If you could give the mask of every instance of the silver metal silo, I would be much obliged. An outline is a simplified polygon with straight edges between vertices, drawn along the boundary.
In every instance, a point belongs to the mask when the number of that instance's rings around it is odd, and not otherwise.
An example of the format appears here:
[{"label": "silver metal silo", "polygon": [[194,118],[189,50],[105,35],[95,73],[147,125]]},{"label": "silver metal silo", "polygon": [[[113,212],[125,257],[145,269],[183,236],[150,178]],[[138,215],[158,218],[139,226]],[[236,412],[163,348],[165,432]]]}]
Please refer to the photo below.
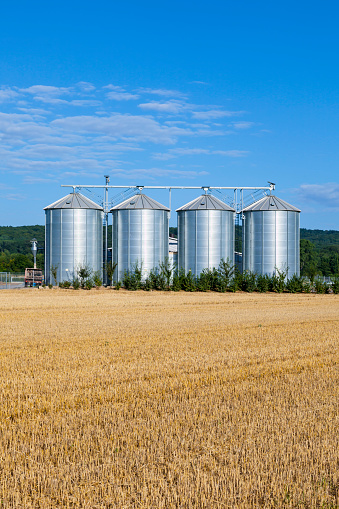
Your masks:
[{"label": "silver metal silo", "polygon": [[77,274],[77,269],[81,266],[86,266],[94,272],[99,270],[102,275],[103,249],[103,208],[79,193],[72,193],[44,208],[46,221],[45,238],[45,279],[47,284],[54,283],[51,273],[51,266],[57,267],[57,282],[73,279]]},{"label": "silver metal silo", "polygon": [[126,200],[111,209],[113,223],[112,230],[113,243],[112,250],[112,259],[117,265],[114,275],[114,280],[118,281],[122,279],[125,272],[133,269],[137,263],[142,268],[143,278],[145,278],[151,269],[158,267],[169,256],[169,209],[144,194],[139,194]]},{"label": "silver metal silo", "polygon": [[205,269],[217,268],[219,266],[221,259],[228,260],[233,266],[234,262],[234,222],[235,210],[213,196],[205,194],[199,197],[185,205],[177,209],[178,229],[178,267],[184,269],[186,273],[191,270],[193,274],[198,275]]},{"label": "silver metal silo", "polygon": [[269,195],[249,206],[243,209],[243,271],[250,271],[255,273],[272,275],[277,270],[287,272],[287,276],[290,277],[294,274],[300,276],[300,210],[275,196]]}]

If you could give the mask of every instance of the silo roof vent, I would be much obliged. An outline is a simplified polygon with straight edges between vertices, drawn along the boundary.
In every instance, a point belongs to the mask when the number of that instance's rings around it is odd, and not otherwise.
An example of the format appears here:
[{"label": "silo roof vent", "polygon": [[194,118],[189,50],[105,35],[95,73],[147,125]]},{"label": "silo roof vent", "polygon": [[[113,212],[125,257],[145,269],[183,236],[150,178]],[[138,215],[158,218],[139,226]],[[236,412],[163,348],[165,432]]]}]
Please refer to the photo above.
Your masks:
[{"label": "silo roof vent", "polygon": [[60,199],[55,202],[44,208],[44,210],[57,209],[86,209],[103,210],[103,208],[93,201],[86,197],[80,193],[70,193],[70,194]]},{"label": "silo roof vent", "polygon": [[228,211],[235,212],[235,209],[229,206],[217,198],[211,195],[205,195],[205,194],[195,199],[179,208],[175,211],[203,210],[223,210]]},{"label": "silo roof vent", "polygon": [[273,195],[268,195],[246,207],[243,210],[243,212],[258,211],[287,211],[302,212],[298,208]]},{"label": "silo roof vent", "polygon": [[164,210],[169,212],[170,209],[156,201],[144,194],[139,194],[134,196],[132,200],[129,198],[121,203],[111,208],[111,212],[115,210],[141,209],[158,210]]}]

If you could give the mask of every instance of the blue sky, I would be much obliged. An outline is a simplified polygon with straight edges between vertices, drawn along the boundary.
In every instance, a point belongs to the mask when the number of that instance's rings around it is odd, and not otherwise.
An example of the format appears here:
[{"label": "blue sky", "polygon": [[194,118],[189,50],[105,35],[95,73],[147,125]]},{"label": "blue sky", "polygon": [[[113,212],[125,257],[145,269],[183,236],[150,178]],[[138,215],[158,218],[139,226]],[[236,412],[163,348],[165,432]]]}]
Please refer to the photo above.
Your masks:
[{"label": "blue sky", "polygon": [[[304,2],[238,2],[218,1],[202,2],[154,1],[96,2],[30,2],[21,0],[3,4],[0,25],[0,225],[44,224],[43,207],[67,194],[60,184],[104,184],[103,174],[108,174],[115,185],[265,186],[268,180],[276,183],[276,194],[301,209],[301,227],[339,230],[338,125],[339,121],[338,10],[333,1],[315,5]],[[198,191],[177,191],[172,196],[173,209],[196,197]],[[168,195],[163,191],[148,191],[149,195],[168,205]],[[86,194],[95,199],[100,192]],[[174,212],[170,224],[175,225]]]}]

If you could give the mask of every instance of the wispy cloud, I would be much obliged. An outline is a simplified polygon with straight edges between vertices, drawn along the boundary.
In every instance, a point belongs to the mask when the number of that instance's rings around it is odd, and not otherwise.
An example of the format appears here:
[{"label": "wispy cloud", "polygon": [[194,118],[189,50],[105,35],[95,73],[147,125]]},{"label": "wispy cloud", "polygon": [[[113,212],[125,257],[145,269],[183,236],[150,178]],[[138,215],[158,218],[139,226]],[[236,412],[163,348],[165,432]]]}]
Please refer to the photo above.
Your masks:
[{"label": "wispy cloud", "polygon": [[27,88],[19,89],[21,93],[26,93],[34,95],[54,97],[58,97],[62,95],[69,94],[70,94],[72,89],[71,88],[40,85],[35,85]]},{"label": "wispy cloud", "polygon": [[155,95],[165,97],[187,98],[187,95],[181,92],[176,90],[164,89],[141,88],[140,88],[139,88],[135,91],[141,94]]},{"label": "wispy cloud", "polygon": [[193,111],[192,114],[193,118],[204,120],[208,120],[226,117],[238,116],[243,114],[246,112],[242,111],[231,111],[212,109],[213,110],[201,111]]},{"label": "wispy cloud", "polygon": [[18,107],[17,109],[22,112],[27,113],[32,115],[36,115],[43,116],[50,114],[50,111],[40,108],[34,108],[22,107]]},{"label": "wispy cloud", "polygon": [[304,184],[299,187],[296,191],[299,198],[305,202],[309,201],[320,204],[326,209],[339,209],[339,183],[329,182],[331,183],[317,184]]},{"label": "wispy cloud", "polygon": [[191,148],[185,147],[181,148],[171,149],[165,153],[155,153],[151,156],[155,159],[160,160],[167,160],[171,159],[175,157],[184,156],[209,155],[217,155],[234,158],[245,157],[250,153],[248,151],[240,150],[215,150],[199,148]]},{"label": "wispy cloud", "polygon": [[83,81],[79,82],[75,85],[84,93],[90,93],[95,91],[96,89],[96,87],[91,83]]},{"label": "wispy cloud", "polygon": [[[188,101],[186,95],[179,91],[162,88],[144,88],[132,90],[125,86],[111,84],[98,88],[92,83],[82,81],[69,87],[61,87],[39,84],[24,88],[14,87],[0,87],[0,100],[7,101],[5,110],[0,113],[0,172],[20,175],[26,184],[45,183],[69,179],[77,176],[96,178],[104,173],[115,171],[117,176],[134,179],[145,177],[155,179],[166,176],[173,178],[192,178],[207,173],[201,171],[200,157],[214,157],[213,161],[219,164],[217,157],[238,158],[248,156],[247,150],[217,150],[212,142],[216,139],[235,132],[235,124],[230,117],[239,115],[243,112],[227,111],[220,105],[194,104]],[[189,158],[190,170],[185,170],[186,161],[178,162],[178,158]],[[119,112],[111,113],[112,101],[120,101],[116,107]],[[143,97],[136,105],[130,101]],[[191,139],[193,147],[184,146]],[[165,167],[152,167],[152,162]],[[228,122],[232,122],[232,132],[228,126]],[[154,146],[160,147],[154,154]],[[163,161],[158,164],[154,160]]]},{"label": "wispy cloud", "polygon": [[112,91],[107,94],[107,98],[112,100],[123,101],[131,100],[135,100],[139,98],[139,95],[126,92],[118,92]]},{"label": "wispy cloud", "polygon": [[188,179],[194,178],[200,176],[208,175],[209,173],[205,171],[185,170],[181,170],[160,168],[154,167],[156,168],[144,168],[129,170],[117,169],[110,173],[112,176],[117,178],[122,177],[122,178],[135,179],[139,178],[146,177],[151,180],[154,180],[159,177],[168,177],[180,178],[184,177]]},{"label": "wispy cloud", "polygon": [[228,125],[231,125],[229,126],[239,130],[245,130],[249,129],[255,125],[255,123],[253,122],[246,121],[243,121],[239,122],[232,122],[234,123]]},{"label": "wispy cloud", "polygon": [[86,99],[80,99],[78,100],[73,100],[69,102],[69,104],[75,106],[80,107],[84,106],[85,107],[97,107],[102,105],[102,102],[98,100]]},{"label": "wispy cloud", "polygon": [[109,84],[102,88],[110,90],[106,95],[107,98],[111,100],[123,101],[134,100],[139,98],[138,94],[131,93],[126,91],[125,89],[120,86]]},{"label": "wispy cloud", "polygon": [[155,111],[159,113],[165,113],[176,114],[183,110],[185,107],[183,103],[179,101],[171,100],[166,102],[161,102],[151,101],[153,102],[139,104],[138,107],[144,110],[148,110]]},{"label": "wispy cloud", "polygon": [[175,142],[177,137],[192,134],[191,130],[182,128],[165,126],[153,119],[145,116],[125,115],[117,114],[107,117],[85,116],[64,117],[66,118],[53,120],[51,125],[68,131],[77,132],[100,133],[109,135],[119,139],[126,139],[131,138],[137,140],[151,141],[155,143],[160,143],[171,144]]},{"label": "wispy cloud", "polygon": [[0,90],[0,102],[4,102],[12,100],[17,98],[18,97],[18,93],[10,88],[8,87],[1,87]]}]

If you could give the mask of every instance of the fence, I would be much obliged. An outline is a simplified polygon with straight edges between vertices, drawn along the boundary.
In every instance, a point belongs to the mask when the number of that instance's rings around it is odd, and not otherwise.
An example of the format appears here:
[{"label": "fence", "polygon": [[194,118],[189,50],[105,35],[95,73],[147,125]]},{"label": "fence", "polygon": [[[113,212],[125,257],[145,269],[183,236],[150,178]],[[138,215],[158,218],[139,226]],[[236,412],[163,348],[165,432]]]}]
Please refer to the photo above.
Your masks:
[{"label": "fence", "polygon": [[10,273],[6,272],[0,272],[0,289],[5,289],[9,288],[10,282]]},{"label": "fence", "polygon": [[0,290],[3,289],[8,289],[23,288],[24,286],[24,274],[15,274],[8,272],[0,272]]}]

